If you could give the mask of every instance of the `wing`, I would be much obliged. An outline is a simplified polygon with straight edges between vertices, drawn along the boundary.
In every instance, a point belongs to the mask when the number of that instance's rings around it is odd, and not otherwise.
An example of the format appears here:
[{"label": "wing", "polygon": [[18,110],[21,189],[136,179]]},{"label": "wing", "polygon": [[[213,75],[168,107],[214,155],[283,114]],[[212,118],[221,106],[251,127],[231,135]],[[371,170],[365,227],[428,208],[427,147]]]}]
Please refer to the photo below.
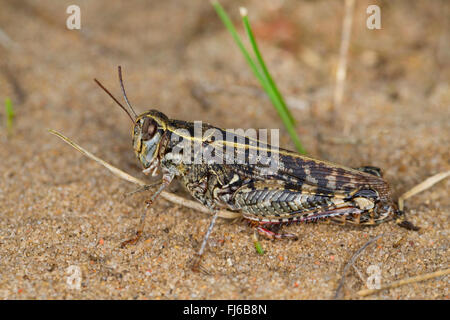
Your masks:
[{"label": "wing", "polygon": [[379,194],[381,198],[390,198],[389,188],[385,180],[380,177],[361,171],[332,163],[303,156],[288,150],[273,147],[258,140],[226,131],[219,128],[210,127],[221,133],[214,136],[213,140],[210,135],[203,138],[203,146],[208,154],[213,154],[216,159],[222,159],[228,168],[243,178],[247,177],[255,181],[262,181],[271,182],[278,185],[282,184],[283,188],[308,193],[327,196],[338,196],[347,197],[359,190],[365,188],[375,189]]}]

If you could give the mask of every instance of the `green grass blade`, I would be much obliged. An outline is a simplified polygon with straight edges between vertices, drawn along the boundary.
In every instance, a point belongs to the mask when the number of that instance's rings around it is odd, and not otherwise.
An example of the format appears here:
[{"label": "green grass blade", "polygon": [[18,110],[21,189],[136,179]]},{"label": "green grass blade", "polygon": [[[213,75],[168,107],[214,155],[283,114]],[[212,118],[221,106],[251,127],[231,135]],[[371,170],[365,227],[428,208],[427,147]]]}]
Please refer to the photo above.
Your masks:
[{"label": "green grass blade", "polygon": [[11,134],[12,132],[13,124],[13,120],[15,116],[15,114],[13,108],[12,102],[10,98],[6,98],[5,101],[6,120],[6,124],[8,132]]},{"label": "green grass blade", "polygon": [[212,4],[217,13],[237,44],[249,65],[265,91],[277,111],[295,146],[299,153],[306,154],[306,152],[302,145],[294,127],[295,123],[293,116],[289,111],[282,97],[269,73],[260,53],[247,19],[247,26],[244,21],[245,28],[251,32],[247,31],[254,50],[257,57],[258,64],[254,61],[242,42],[233,24],[225,11],[218,1],[213,0]]},{"label": "green grass blade", "polygon": [[255,75],[261,82],[266,82],[263,75],[254,62],[241,40],[232,22],[223,8],[218,1],[213,0],[212,4],[220,18],[230,33],[240,49]]},{"label": "green grass blade", "polygon": [[259,241],[255,241],[254,244],[256,250],[259,255],[264,255],[264,251],[262,247],[260,242]]},{"label": "green grass blade", "polygon": [[261,244],[259,240],[258,233],[255,228],[253,235],[253,240],[254,246],[256,250],[256,252],[260,255],[264,255],[264,251]]},{"label": "green grass blade", "polygon": [[248,19],[247,10],[241,7],[241,13],[246,32],[253,48],[253,50],[264,74],[269,84],[272,88],[278,100],[280,100],[282,106],[286,113],[287,113],[292,124],[295,126],[295,119],[289,109],[288,109],[284,100],[268,70],[263,58],[256,41]]}]

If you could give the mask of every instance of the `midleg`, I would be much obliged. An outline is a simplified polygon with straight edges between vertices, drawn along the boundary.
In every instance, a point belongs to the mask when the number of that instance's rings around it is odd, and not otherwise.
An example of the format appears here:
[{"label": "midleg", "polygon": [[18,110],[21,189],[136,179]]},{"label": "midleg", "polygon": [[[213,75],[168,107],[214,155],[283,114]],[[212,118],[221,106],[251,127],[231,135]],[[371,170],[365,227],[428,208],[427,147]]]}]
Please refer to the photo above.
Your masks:
[{"label": "midleg", "polygon": [[140,238],[144,229],[147,210],[150,206],[156,199],[161,192],[170,184],[174,177],[174,175],[170,174],[165,174],[167,175],[163,175],[162,180],[160,184],[161,184],[157,191],[152,195],[150,199],[146,201],[146,207],[141,215],[139,224],[136,233],[135,237],[132,238],[121,243],[121,247],[123,248],[130,244],[136,244],[137,242]]},{"label": "midleg", "polygon": [[212,231],[218,216],[218,212],[214,210],[214,214],[206,233],[201,245],[200,249],[196,255],[195,255],[193,263],[192,268],[193,271],[197,272],[201,270],[200,265],[202,256],[206,247],[207,243],[208,240]]}]

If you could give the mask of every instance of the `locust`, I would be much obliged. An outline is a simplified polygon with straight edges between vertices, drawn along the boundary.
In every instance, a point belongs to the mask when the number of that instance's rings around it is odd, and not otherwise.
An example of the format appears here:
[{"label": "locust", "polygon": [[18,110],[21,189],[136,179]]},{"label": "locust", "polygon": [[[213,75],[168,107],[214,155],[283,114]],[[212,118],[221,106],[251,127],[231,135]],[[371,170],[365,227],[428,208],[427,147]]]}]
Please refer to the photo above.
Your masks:
[{"label": "locust", "polygon": [[[168,187],[175,178],[179,178],[192,196],[212,212],[212,218],[198,252],[194,258],[192,269],[196,271],[200,270],[200,261],[218,216],[218,210],[224,209],[240,212],[243,218],[253,228],[255,235],[261,235],[269,239],[299,239],[295,234],[281,232],[281,227],[295,222],[302,223],[322,221],[363,226],[374,226],[393,219],[399,226],[413,230],[419,229],[407,220],[403,211],[399,209],[393,198],[388,182],[383,178],[380,168],[369,166],[352,168],[309,157],[281,148],[274,148],[263,141],[231,133],[226,130],[203,123],[201,127],[202,133],[211,132],[216,134],[195,136],[194,132],[196,128],[193,122],[171,119],[158,110],[153,110],[137,115],[130,103],[126,94],[119,65],[119,81],[128,110],[95,78],[94,80],[128,115],[133,124],[132,135],[132,145],[136,156],[143,168],[144,174],[156,175],[161,170],[161,179],[154,184],[145,186],[142,191],[158,187],[146,203],[149,207],[164,189]],[[217,156],[237,158],[245,160],[240,162],[225,161],[221,162],[208,161],[196,162],[205,150]],[[122,243],[122,247],[137,243],[144,229],[146,217],[145,209],[140,218],[140,222],[134,237]],[[267,158],[276,155],[277,160],[276,170],[268,170]],[[186,144],[200,146],[187,156],[179,150],[186,150]],[[252,151],[264,151],[265,157],[256,152],[257,162]]]}]

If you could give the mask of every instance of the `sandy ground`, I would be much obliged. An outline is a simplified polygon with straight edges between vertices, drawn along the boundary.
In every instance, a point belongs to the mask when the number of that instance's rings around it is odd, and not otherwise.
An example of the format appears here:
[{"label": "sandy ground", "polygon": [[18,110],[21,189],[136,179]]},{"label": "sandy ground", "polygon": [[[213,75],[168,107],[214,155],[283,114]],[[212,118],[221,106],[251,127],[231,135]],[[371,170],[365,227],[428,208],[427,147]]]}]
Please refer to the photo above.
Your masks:
[{"label": "sandy ground", "polygon": [[[225,128],[278,128],[282,125],[237,48],[207,1],[114,1],[76,1],[82,9],[81,31],[66,30],[66,7],[74,1],[2,1],[0,12],[0,28],[9,38],[0,42],[0,98],[11,97],[16,113],[12,135],[7,138],[4,112],[1,108],[0,164],[0,299],[332,299],[347,260],[370,238],[385,233],[377,243],[366,249],[348,273],[344,293],[345,299],[358,299],[357,291],[365,288],[369,265],[379,267],[382,285],[403,278],[448,268],[449,246],[449,179],[406,202],[409,219],[422,228],[419,232],[407,231],[390,222],[371,229],[318,224],[288,226],[285,231],[298,233],[300,241],[262,242],[266,254],[259,257],[252,245],[252,231],[246,224],[221,221],[214,231],[203,263],[210,275],[192,273],[189,262],[198,249],[211,217],[160,199],[151,209],[143,238],[136,246],[121,250],[118,245],[133,234],[148,194],[142,193],[127,197],[122,196],[136,187],[120,180],[46,131],[47,127],[59,130],[99,156],[137,177],[144,178],[131,146],[129,118],[91,81],[95,76],[120,97],[116,67],[122,65],[129,98],[139,112],[156,107],[172,118],[206,121]],[[382,9],[382,30],[369,30],[365,27],[366,7],[375,2],[358,1],[355,11],[345,101],[332,120],[330,114],[343,11],[343,1],[268,1],[222,2],[239,26],[238,5],[247,5],[265,59],[298,122],[298,132],[310,155],[350,166],[371,165],[380,166],[397,196],[435,173],[449,170],[450,76],[449,24],[450,10],[448,1],[375,1]],[[449,299],[449,277],[442,277],[381,292],[367,299]],[[281,146],[294,148],[285,130],[281,130]],[[78,271],[81,275],[80,289],[70,287],[66,281],[75,279]],[[188,197],[176,182],[170,191]]]}]

